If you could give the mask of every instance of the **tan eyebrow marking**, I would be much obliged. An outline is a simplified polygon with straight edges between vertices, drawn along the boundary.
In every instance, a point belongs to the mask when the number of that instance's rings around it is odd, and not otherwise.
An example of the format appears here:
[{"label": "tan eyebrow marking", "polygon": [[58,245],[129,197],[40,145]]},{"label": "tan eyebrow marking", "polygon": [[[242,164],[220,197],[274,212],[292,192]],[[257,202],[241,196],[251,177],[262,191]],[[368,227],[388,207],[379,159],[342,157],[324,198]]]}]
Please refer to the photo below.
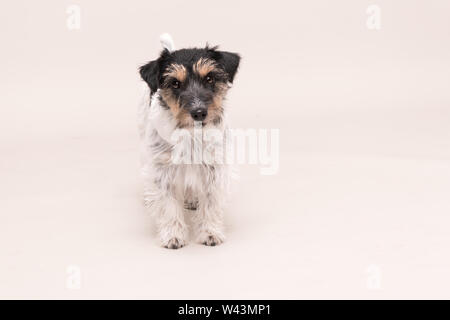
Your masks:
[{"label": "tan eyebrow marking", "polygon": [[164,76],[175,78],[179,81],[182,82],[186,79],[187,75],[187,73],[186,69],[183,65],[177,64],[171,64],[163,75]]},{"label": "tan eyebrow marking", "polygon": [[214,70],[216,70],[217,67],[215,61],[205,58],[201,58],[194,64],[193,69],[193,71],[197,73],[200,77],[204,77],[205,76],[210,72]]}]

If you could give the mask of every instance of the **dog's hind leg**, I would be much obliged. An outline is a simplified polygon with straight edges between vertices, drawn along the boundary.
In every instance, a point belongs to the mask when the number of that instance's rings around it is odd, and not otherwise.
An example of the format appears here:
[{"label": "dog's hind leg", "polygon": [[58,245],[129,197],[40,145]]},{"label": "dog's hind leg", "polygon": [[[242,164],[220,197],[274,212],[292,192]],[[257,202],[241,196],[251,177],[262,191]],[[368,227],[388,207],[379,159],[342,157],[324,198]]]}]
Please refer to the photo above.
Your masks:
[{"label": "dog's hind leg", "polygon": [[195,211],[198,207],[198,199],[194,194],[190,188],[187,188],[186,192],[185,190],[184,201],[184,208],[187,210]]},{"label": "dog's hind leg", "polygon": [[188,210],[194,211],[198,209],[198,200],[194,199],[184,200],[184,207],[187,211]]}]

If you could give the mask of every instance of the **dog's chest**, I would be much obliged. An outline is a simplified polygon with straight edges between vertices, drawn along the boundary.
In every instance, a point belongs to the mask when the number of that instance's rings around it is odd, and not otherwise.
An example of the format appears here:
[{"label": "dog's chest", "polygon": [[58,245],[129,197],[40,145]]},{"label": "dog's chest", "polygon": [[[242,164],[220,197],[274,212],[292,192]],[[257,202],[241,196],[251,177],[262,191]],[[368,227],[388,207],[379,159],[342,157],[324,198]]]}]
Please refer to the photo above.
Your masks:
[{"label": "dog's chest", "polygon": [[180,177],[179,183],[187,189],[191,190],[192,192],[197,194],[206,192],[206,187],[208,183],[208,173],[206,167],[201,165],[184,165]]}]

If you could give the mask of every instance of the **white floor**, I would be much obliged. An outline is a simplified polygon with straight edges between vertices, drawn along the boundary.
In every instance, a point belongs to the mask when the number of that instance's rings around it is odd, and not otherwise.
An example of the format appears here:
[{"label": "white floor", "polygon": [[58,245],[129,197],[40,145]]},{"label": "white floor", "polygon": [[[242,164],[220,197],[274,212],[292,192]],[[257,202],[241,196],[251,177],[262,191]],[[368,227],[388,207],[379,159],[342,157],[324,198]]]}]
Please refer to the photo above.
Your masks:
[{"label": "white floor", "polygon": [[[72,30],[67,27],[69,2],[10,1],[0,20],[1,49],[0,96],[0,298],[158,298],[203,299],[225,298],[272,299],[289,298],[450,298],[450,47],[448,39],[450,2],[443,0],[428,2],[417,0],[377,1],[381,9],[381,30],[367,29],[367,3],[351,0],[340,2],[330,0],[261,2],[230,1],[209,5],[178,0],[117,2],[80,0],[81,29]],[[258,164],[242,166],[227,209],[228,241],[219,247],[206,247],[192,243],[180,250],[169,250],[158,247],[151,220],[142,208],[136,112],[140,86],[137,67],[156,57],[160,49],[158,35],[169,31],[179,47],[220,44],[223,50],[237,51],[244,57],[227,105],[233,128],[280,129],[279,173],[271,176],[260,176]],[[208,15],[214,14],[214,21],[188,18]],[[167,25],[167,15],[154,12],[170,12],[171,24]]]},{"label": "white floor", "polygon": [[[33,140],[26,151],[18,140],[3,144],[1,174],[2,180],[0,210],[2,217],[0,236],[2,258],[0,278],[1,298],[338,298],[390,298],[449,297],[450,237],[449,231],[450,192],[449,110],[416,110],[405,117],[403,111],[358,112],[352,109],[339,112],[303,112],[299,121],[298,139],[284,139],[290,130],[281,131],[280,173],[273,176],[261,176],[257,166],[241,167],[241,180],[236,183],[228,211],[228,241],[220,247],[206,247],[192,243],[180,250],[167,250],[157,246],[149,217],[144,214],[141,204],[136,137],[133,133],[121,136],[85,136]],[[66,284],[75,275],[66,269],[75,265],[81,272],[81,289],[72,289]],[[325,125],[332,134],[322,134],[319,128]],[[401,122],[401,126],[389,124]]]}]

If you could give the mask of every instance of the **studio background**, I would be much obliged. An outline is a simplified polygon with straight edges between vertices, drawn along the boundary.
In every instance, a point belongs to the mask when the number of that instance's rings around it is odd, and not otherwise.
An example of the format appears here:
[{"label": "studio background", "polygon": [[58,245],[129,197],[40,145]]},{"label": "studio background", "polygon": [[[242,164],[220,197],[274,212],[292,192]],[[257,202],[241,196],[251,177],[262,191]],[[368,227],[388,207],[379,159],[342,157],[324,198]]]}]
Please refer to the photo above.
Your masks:
[{"label": "studio background", "polygon": [[[449,298],[450,274],[450,196],[450,2],[445,0],[245,1],[44,1],[2,1],[0,23],[0,298],[116,298],[185,299],[416,298]],[[227,211],[227,242],[219,247],[205,247],[192,243],[180,250],[160,249],[142,205],[137,126],[137,108],[142,86],[137,67],[157,57],[161,49],[158,38],[163,31],[171,34],[178,48],[209,44],[242,54],[241,67],[226,101],[232,128],[280,129],[279,172],[271,176],[261,176],[257,165],[240,166],[240,180],[236,181]],[[367,8],[374,4],[381,9],[380,29],[369,29]],[[80,29],[68,28],[69,6],[80,7]]]}]

